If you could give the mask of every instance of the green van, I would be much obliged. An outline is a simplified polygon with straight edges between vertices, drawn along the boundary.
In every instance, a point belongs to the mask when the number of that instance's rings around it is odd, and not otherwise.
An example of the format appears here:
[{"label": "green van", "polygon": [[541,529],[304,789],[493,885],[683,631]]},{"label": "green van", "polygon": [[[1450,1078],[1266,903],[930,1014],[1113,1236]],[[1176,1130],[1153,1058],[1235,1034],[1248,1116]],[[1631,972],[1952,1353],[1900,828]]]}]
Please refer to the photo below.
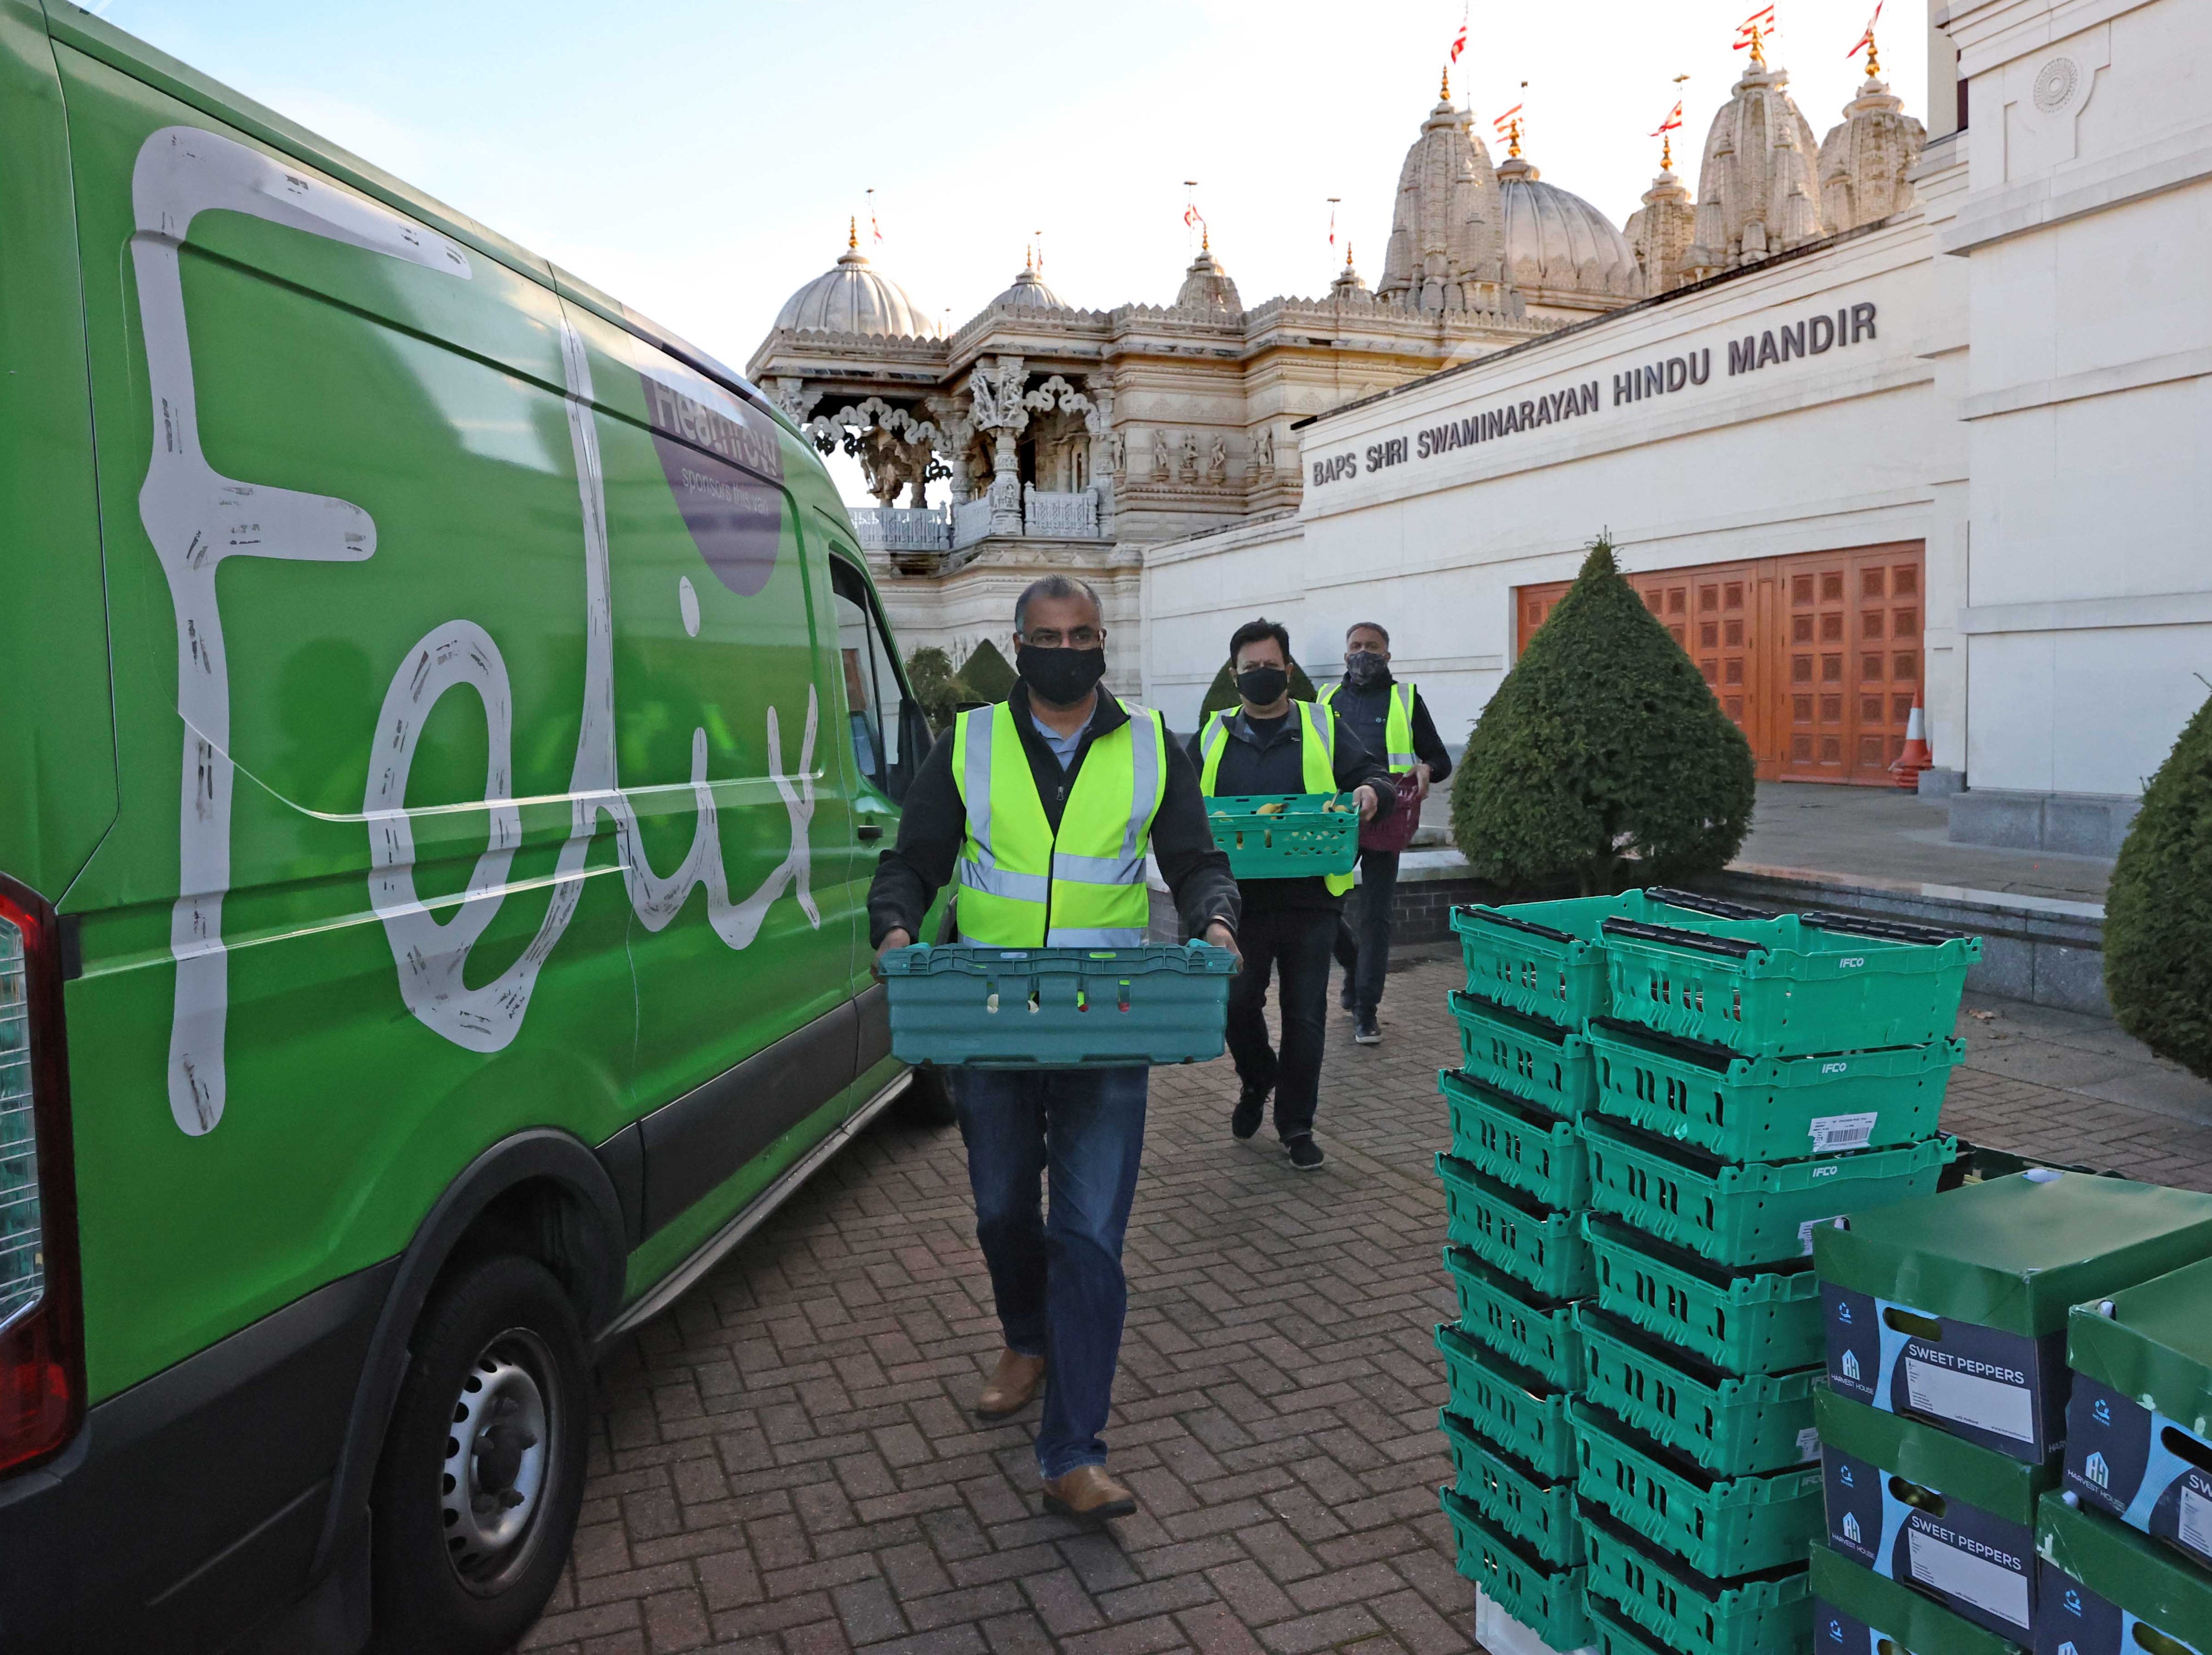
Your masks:
[{"label": "green van", "polygon": [[0,1650],[495,1651],[527,1628],[560,1576],[580,1503],[594,1355],[668,1305],[915,1077],[894,1060],[864,925],[867,879],[930,732],[900,672],[848,517],[811,446],[755,387],[574,278],[64,3],[0,0]]}]

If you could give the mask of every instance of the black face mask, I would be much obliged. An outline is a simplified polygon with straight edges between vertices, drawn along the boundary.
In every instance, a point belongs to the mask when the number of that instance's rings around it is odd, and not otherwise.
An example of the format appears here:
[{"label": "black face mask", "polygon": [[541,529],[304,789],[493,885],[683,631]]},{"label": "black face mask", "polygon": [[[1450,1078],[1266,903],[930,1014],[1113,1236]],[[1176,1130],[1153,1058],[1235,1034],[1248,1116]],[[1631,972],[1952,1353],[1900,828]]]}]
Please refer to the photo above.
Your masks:
[{"label": "black face mask", "polygon": [[1017,649],[1016,672],[1035,696],[1050,703],[1066,706],[1081,701],[1102,678],[1104,667],[1103,648],[1040,648],[1021,643]]},{"label": "black face mask", "polygon": [[1388,663],[1379,653],[1364,650],[1350,652],[1346,657],[1345,682],[1352,689],[1364,691],[1387,681],[1390,676]]},{"label": "black face mask", "polygon": [[1236,684],[1241,696],[1247,704],[1254,706],[1269,706],[1281,698],[1288,683],[1287,674],[1284,668],[1270,666],[1255,666],[1237,673]]}]

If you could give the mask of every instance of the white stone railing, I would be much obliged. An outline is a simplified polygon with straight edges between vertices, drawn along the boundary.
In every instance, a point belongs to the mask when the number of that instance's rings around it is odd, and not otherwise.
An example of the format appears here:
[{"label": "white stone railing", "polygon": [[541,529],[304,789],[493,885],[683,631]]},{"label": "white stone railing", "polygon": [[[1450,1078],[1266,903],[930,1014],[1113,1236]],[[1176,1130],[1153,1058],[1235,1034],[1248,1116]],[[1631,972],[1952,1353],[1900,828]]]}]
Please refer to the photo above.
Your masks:
[{"label": "white stone railing", "polygon": [[973,545],[988,536],[990,532],[993,514],[991,502],[987,494],[965,502],[957,502],[951,508],[951,546],[957,550]]},{"label": "white stone railing", "polygon": [[945,551],[952,546],[951,520],[946,510],[936,508],[849,508],[849,514],[862,550],[893,553]]},{"label": "white stone railing", "polygon": [[1024,495],[1025,534],[1069,538],[1095,538],[1098,537],[1098,502],[1096,493],[1089,490],[1070,493],[1042,491],[1025,484]]}]

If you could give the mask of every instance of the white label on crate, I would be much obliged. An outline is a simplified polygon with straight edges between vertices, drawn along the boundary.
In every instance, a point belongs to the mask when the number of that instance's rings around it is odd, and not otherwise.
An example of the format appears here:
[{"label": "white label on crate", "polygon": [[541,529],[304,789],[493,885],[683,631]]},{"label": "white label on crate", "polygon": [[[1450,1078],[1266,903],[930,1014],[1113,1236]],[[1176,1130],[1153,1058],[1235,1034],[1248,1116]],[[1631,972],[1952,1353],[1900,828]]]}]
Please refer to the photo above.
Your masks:
[{"label": "white label on crate", "polygon": [[1798,1226],[1797,1235],[1802,1256],[1810,1256],[1814,1251],[1813,1235],[1816,1230],[1830,1226],[1836,1220],[1832,1216],[1805,1220]]},{"label": "white label on crate", "polygon": [[2182,1547],[2204,1558],[2212,1559],[2212,1503],[2185,1483],[2179,1493],[2178,1519],[2178,1537]]},{"label": "white label on crate", "polygon": [[2034,1441],[2031,1394],[2027,1387],[1961,1372],[1908,1356],[1905,1362],[1909,1406],[1914,1410],[1998,1433],[2027,1444]]},{"label": "white label on crate", "polygon": [[1817,1428],[1809,1427],[1802,1429],[1797,1433],[1796,1443],[1800,1460],[1812,1458],[1820,1452],[1820,1445]]},{"label": "white label on crate", "polygon": [[1908,1569],[1913,1579],[2002,1618],[2026,1630],[2029,1625],[2029,1588],[2027,1576],[1937,1538],[1916,1526],[1908,1530]]},{"label": "white label on crate", "polygon": [[1811,1150],[1814,1154],[1862,1149],[1868,1146],[1879,1116],[1877,1111],[1813,1117],[1810,1123]]}]

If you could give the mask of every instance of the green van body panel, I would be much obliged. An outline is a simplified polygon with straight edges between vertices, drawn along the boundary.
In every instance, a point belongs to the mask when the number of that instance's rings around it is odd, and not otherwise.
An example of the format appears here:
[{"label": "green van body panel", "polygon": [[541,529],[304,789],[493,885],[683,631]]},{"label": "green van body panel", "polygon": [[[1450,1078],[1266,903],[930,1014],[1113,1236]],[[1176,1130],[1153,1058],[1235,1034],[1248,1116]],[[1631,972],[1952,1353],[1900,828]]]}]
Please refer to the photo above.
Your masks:
[{"label": "green van body panel", "polygon": [[[595,1146],[868,990],[865,897],[878,846],[856,841],[857,818],[896,818],[854,761],[829,560],[856,545],[827,472],[789,423],[663,345],[618,303],[82,13],[0,0],[0,208],[19,253],[0,259],[0,344],[6,348],[0,492],[38,557],[12,560],[5,642],[51,668],[0,691],[0,867],[55,897],[78,924],[82,973],[66,986],[88,1390],[95,1404],[332,1281],[399,1254],[453,1178],[489,1145],[546,1126]],[[889,1059],[852,1074],[837,1092],[640,1244],[627,1263],[627,1296],[644,1294],[901,1072]]]}]

